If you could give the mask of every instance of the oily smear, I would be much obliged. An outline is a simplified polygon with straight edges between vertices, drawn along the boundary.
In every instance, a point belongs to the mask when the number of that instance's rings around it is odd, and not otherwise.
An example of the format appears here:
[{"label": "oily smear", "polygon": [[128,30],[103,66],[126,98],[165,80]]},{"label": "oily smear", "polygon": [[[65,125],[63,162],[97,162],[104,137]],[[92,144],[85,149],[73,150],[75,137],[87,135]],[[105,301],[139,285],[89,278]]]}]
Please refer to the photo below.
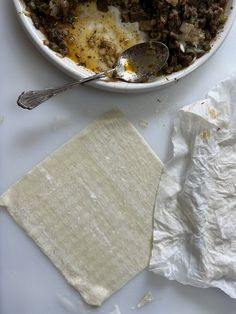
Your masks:
[{"label": "oily smear", "polygon": [[77,63],[95,72],[98,72],[106,70],[114,66],[120,54],[125,50],[135,44],[144,41],[144,35],[138,30],[138,23],[122,23],[120,17],[119,9],[110,6],[108,12],[102,12],[97,9],[95,2],[88,2],[90,3],[78,4],[75,23],[69,29],[67,37],[68,49],[69,50],[68,57],[75,61]]}]

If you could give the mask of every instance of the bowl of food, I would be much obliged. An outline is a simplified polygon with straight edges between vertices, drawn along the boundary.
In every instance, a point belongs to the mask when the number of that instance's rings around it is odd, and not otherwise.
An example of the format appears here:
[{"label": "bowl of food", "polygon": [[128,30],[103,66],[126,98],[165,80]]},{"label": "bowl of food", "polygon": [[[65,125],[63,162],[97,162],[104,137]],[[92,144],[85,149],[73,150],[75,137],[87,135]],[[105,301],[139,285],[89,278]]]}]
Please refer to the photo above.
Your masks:
[{"label": "bowl of food", "polygon": [[135,44],[149,40],[157,40],[167,45],[169,49],[169,57],[167,63],[154,80],[143,83],[128,83],[120,80],[108,79],[97,80],[90,83],[94,87],[117,92],[137,92],[154,90],[167,85],[187,75],[203,64],[221,45],[229,32],[234,20],[236,12],[235,4],[236,0],[129,0],[14,0],[15,7],[21,22],[35,44],[46,57],[58,67],[70,76],[77,80],[113,67],[121,52]]}]

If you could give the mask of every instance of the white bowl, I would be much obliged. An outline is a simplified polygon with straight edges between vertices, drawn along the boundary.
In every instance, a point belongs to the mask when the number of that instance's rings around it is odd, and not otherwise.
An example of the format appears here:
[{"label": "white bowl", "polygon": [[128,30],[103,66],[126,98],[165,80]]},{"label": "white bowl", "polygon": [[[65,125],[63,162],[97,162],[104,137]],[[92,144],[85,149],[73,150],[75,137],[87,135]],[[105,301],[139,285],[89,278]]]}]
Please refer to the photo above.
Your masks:
[{"label": "white bowl", "polygon": [[[146,83],[128,83],[118,80],[114,81],[110,81],[102,79],[94,81],[88,84],[94,87],[110,91],[127,93],[130,92],[147,92],[153,90],[158,89],[184,77],[196,69],[208,60],[216,51],[221,45],[231,29],[236,13],[236,0],[229,0],[227,12],[228,18],[223,30],[221,30],[213,43],[212,49],[202,57],[196,60],[193,64],[182,70],[163,77],[159,77],[154,81]],[[25,5],[23,0],[13,0],[14,2],[17,13],[25,29],[41,52],[52,62],[59,68],[67,74],[77,80],[93,74],[93,72],[83,67],[78,65],[70,59],[65,57],[63,58],[42,43],[45,37],[40,31],[35,28],[30,17],[24,14],[25,10]]]}]

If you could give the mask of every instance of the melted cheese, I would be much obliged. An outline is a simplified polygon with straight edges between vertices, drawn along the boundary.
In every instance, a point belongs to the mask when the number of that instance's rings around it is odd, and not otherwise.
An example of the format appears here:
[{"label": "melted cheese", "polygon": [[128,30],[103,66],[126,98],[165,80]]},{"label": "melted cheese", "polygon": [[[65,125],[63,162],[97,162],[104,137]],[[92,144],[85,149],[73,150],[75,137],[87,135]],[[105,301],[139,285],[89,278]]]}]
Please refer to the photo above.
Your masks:
[{"label": "melted cheese", "polygon": [[77,15],[76,22],[70,27],[67,39],[67,41],[69,52],[67,56],[79,64],[82,65],[95,72],[103,71],[112,67],[116,63],[117,59],[121,53],[123,51],[135,44],[144,41],[144,35],[138,30],[138,23],[122,23],[121,20],[119,10],[113,7],[109,7],[109,12],[102,12],[97,9],[95,1],[84,4],[79,4],[77,10],[76,17]]}]

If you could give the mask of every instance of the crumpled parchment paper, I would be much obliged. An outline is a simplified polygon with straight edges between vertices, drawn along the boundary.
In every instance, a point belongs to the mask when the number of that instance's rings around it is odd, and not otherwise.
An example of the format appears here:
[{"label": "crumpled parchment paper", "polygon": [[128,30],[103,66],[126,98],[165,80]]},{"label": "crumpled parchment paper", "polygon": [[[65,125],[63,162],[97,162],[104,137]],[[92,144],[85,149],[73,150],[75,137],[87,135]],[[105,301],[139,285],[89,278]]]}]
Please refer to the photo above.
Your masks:
[{"label": "crumpled parchment paper", "polygon": [[173,157],[166,165],[161,181],[155,209],[153,240],[153,248],[149,269],[171,280],[175,280],[181,283],[204,288],[209,287],[218,287],[230,296],[236,299],[236,75],[221,83],[209,92],[206,99],[185,107],[178,112],[174,125],[173,140]]}]

